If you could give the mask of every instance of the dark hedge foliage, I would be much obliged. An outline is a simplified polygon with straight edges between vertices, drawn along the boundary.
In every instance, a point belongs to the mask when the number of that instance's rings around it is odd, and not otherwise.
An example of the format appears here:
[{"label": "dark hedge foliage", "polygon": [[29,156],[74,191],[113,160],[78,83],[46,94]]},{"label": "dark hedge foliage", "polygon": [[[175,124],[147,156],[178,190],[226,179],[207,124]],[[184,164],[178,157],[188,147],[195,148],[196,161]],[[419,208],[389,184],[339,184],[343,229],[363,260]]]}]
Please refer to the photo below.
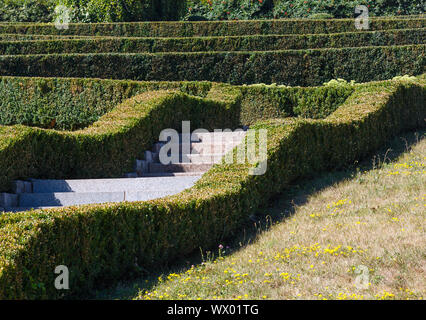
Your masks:
[{"label": "dark hedge foliage", "polygon": [[329,49],[293,50],[254,52],[214,52],[192,53],[146,53],[124,54],[111,53],[99,54],[68,54],[0,56],[0,75],[64,77],[80,77],[141,80],[200,81],[226,82],[232,84],[274,83],[289,85],[312,86],[319,85],[332,79],[340,78],[362,82],[389,79],[402,74],[418,75],[424,72],[425,60],[425,44],[418,45]]}]

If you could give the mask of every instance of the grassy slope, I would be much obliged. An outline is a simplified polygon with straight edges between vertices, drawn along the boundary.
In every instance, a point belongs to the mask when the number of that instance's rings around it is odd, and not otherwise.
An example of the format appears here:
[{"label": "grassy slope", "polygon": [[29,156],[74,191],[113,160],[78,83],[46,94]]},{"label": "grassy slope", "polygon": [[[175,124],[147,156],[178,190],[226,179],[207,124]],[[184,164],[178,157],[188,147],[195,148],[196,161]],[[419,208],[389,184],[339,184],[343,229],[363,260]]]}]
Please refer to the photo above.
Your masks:
[{"label": "grassy slope", "polygon": [[[390,144],[377,156],[348,171],[324,174],[316,179],[295,185],[291,192],[279,198],[273,206],[260,213],[263,217],[267,214],[270,218],[256,222],[256,227],[248,226],[238,239],[233,239],[222,251],[228,251],[218,259],[218,249],[214,249],[216,258],[204,254],[202,264],[187,260],[186,265],[196,264],[191,267],[183,267],[184,262],[175,267],[162,270],[162,274],[151,275],[136,282],[98,293],[97,297],[107,298],[168,299],[392,299],[423,298],[426,294],[426,286],[424,282],[426,258],[424,254],[425,240],[425,219],[424,208],[426,204],[425,184],[426,144],[425,131],[418,135],[408,134]],[[365,289],[355,286],[359,266],[365,266],[369,275]],[[266,222],[271,226],[265,230],[260,230]]]}]

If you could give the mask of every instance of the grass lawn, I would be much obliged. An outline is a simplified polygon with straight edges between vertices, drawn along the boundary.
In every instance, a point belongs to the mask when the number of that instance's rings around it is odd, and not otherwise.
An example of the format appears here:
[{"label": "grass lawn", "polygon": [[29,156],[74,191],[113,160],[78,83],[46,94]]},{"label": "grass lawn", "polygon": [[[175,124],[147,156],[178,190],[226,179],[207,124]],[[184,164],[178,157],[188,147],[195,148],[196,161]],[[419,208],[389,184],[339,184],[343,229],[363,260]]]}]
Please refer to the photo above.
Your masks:
[{"label": "grass lawn", "polygon": [[311,180],[299,181],[286,192],[272,202],[270,208],[265,208],[232,239],[217,244],[217,248],[208,252],[203,250],[194,256],[131,283],[124,283],[115,288],[95,293],[96,298],[119,299],[323,299],[421,299],[426,296],[425,268],[426,262],[425,208],[426,204],[426,146],[425,131],[403,134],[367,160],[346,170],[322,174]]}]

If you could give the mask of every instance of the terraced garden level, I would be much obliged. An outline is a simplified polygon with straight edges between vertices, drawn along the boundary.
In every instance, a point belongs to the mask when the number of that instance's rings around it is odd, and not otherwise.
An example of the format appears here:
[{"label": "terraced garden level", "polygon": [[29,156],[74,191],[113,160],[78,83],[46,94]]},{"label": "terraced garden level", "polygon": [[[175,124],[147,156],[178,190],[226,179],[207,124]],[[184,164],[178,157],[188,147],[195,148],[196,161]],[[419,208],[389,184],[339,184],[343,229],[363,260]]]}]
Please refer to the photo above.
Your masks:
[{"label": "terraced garden level", "polygon": [[[78,297],[128,277],[134,277],[189,254],[201,247],[216,246],[222,239],[232,236],[250,216],[297,180],[311,177],[317,173],[346,166],[366,157],[400,132],[425,127],[425,17],[402,18],[371,18],[371,30],[364,32],[356,30],[353,20],[287,20],[92,24],[71,24],[68,30],[58,30],[51,24],[0,24],[0,144],[0,206],[8,208],[14,186],[22,202],[15,205],[35,207],[49,205],[89,203],[99,195],[99,182],[109,186],[119,201],[138,196],[142,184],[146,197],[150,192],[151,175],[163,175],[157,192],[166,192],[168,196],[145,201],[105,203],[0,214],[0,299],[60,298],[64,295],[53,286],[56,265],[70,265],[70,290],[66,292],[67,297]],[[251,174],[259,163],[218,162],[226,151],[229,157],[237,158],[237,150],[212,150],[204,155],[211,161],[207,164],[193,163],[200,157],[181,153],[192,161],[173,166],[157,163],[161,145],[157,143],[162,129],[180,130],[183,121],[191,121],[191,128],[218,129],[234,129],[246,126],[267,132],[267,169],[264,175]],[[178,178],[180,186],[169,187],[170,178]],[[136,177],[129,180],[110,180],[126,175]],[[197,151],[202,142],[190,144]],[[176,177],[189,172],[198,175]],[[75,202],[75,193],[81,193],[81,198]]]}]

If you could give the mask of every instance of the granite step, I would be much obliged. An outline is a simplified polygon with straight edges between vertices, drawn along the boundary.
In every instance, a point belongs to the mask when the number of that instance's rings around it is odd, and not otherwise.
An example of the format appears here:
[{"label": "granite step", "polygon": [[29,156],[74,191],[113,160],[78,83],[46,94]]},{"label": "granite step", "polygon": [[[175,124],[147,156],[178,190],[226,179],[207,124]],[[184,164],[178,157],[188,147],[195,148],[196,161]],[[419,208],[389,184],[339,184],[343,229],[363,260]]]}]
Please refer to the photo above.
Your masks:
[{"label": "granite step", "polygon": [[86,193],[91,192],[120,192],[137,190],[140,191],[169,191],[174,190],[178,191],[192,187],[195,182],[202,177],[200,175],[195,175],[193,176],[171,177],[161,177],[135,178],[108,179],[66,180],[41,180],[33,179],[32,182],[33,187],[32,188],[34,193],[76,192]]},{"label": "granite step", "polygon": [[149,166],[148,173],[153,173],[176,172],[205,172],[209,170],[213,165],[214,164],[209,164],[201,163],[203,164],[189,163],[169,164],[165,165],[160,163],[149,163]]},{"label": "granite step", "polygon": [[70,206],[90,204],[116,203],[128,201],[130,202],[139,201],[145,201],[163,197],[170,195],[177,194],[176,190],[170,190],[168,191],[142,191],[120,192],[101,192],[79,193],[68,192],[62,193],[35,193],[21,194],[20,197],[18,207],[53,207]]}]

